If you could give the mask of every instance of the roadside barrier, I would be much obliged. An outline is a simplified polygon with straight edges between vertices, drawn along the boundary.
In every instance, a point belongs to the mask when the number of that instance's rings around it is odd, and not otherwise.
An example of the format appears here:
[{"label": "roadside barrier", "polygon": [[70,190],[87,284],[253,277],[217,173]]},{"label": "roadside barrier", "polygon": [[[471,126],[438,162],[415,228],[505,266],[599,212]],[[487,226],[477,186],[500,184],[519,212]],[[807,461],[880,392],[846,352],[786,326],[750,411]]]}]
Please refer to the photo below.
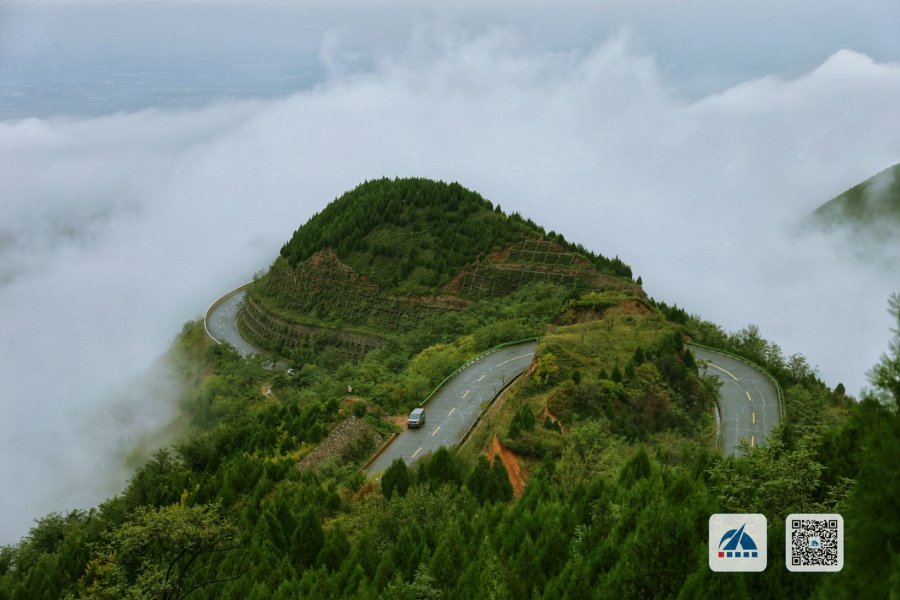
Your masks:
[{"label": "roadside barrier", "polygon": [[[476,362],[480,359],[501,349],[506,347],[540,340],[541,336],[504,343],[485,351],[464,363],[448,376],[418,405],[423,406],[451,379],[457,375],[463,370]],[[391,444],[399,434],[393,434],[395,435],[382,445],[366,462],[363,471],[366,471],[374,462]],[[507,380],[502,387],[495,393],[490,402],[493,403],[497,397],[517,379],[523,373],[521,372]],[[480,421],[482,415],[480,415],[467,430],[458,443],[459,444],[465,443],[469,435],[474,428]]]},{"label": "roadside barrier", "polygon": [[686,344],[694,346],[729,356],[745,363],[755,368],[765,375],[773,384],[776,389],[779,403],[780,421],[784,420],[785,416],[784,399],[782,390],[775,378],[763,368],[757,364],[743,357],[731,352],[711,347],[691,341],[685,341]]},{"label": "roadside barrier", "polygon": [[204,316],[204,328],[207,335],[218,344],[222,345],[216,338],[211,335],[208,329],[207,323],[210,313],[227,298],[234,294],[250,287],[253,283],[251,282],[227,293],[213,303],[206,312]]},{"label": "roadside barrier", "polygon": [[419,405],[420,407],[425,405],[448,381],[473,364],[480,359],[501,349],[506,347],[539,340],[542,337],[534,337],[501,344],[483,352],[465,363],[444,379]]},{"label": "roadside barrier", "polygon": [[[457,444],[460,448],[466,444],[471,433],[480,422],[481,422],[482,418],[487,411],[487,409],[485,409],[468,428]],[[523,370],[512,377],[493,395],[488,404],[488,409],[497,399],[502,393],[524,373]]]},{"label": "roadside barrier", "polygon": [[393,432],[386,441],[381,444],[381,445],[362,467],[362,471],[366,471],[374,462],[377,458],[381,456],[399,435],[399,433]]}]

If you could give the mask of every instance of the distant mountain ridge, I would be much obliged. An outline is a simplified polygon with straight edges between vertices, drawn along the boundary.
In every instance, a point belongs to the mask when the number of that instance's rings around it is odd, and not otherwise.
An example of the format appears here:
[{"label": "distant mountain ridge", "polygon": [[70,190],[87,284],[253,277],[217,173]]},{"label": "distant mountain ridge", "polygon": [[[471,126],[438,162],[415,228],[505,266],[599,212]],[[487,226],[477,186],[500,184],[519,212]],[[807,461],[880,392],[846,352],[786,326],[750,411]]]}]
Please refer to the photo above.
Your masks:
[{"label": "distant mountain ridge", "polygon": [[814,224],[827,229],[847,227],[864,227],[874,232],[885,226],[900,226],[900,163],[879,172],[874,176],[842,193],[815,210],[810,216]]}]

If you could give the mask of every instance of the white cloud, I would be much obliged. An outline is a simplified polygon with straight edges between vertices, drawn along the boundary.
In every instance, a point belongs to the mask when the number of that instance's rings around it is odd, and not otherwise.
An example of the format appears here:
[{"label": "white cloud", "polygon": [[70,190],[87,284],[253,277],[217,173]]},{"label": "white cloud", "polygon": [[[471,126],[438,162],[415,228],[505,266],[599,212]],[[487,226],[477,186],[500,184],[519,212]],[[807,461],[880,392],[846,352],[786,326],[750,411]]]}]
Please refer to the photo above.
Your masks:
[{"label": "white cloud", "polygon": [[163,352],[184,321],[199,316],[214,299],[269,264],[291,232],[330,200],[368,178],[415,175],[456,181],[601,253],[623,257],[643,279],[649,293],[734,329],[753,322],[788,352],[804,352],[830,385],[842,381],[855,391],[889,337],[885,300],[898,278],[884,263],[861,263],[821,236],[794,237],[792,226],[816,205],[900,159],[899,67],[844,50],[801,78],[761,78],[691,103],[675,92],[652,58],[634,52],[623,35],[581,51],[547,52],[504,30],[478,35],[423,28],[402,51],[374,56],[371,70],[343,69],[341,43],[329,49],[333,74],[317,88],[280,101],[225,103],[194,111],[145,111],[93,119],[28,120],[0,123],[0,178],[5,186],[0,218],[0,441],[6,460],[0,470],[4,486],[0,540],[10,541],[46,511],[93,504],[120,488],[119,455],[139,434],[167,420],[174,409],[166,392],[122,397],[116,391]]}]

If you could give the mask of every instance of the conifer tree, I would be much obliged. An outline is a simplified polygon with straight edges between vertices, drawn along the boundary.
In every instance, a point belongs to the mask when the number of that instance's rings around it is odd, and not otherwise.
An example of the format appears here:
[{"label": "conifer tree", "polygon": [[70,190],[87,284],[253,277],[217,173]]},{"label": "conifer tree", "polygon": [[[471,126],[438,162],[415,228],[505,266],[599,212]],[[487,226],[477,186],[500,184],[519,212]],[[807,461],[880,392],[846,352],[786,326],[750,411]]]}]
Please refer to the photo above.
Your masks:
[{"label": "conifer tree", "polygon": [[683,363],[685,367],[692,369],[696,368],[696,363],[693,354],[689,349],[685,349],[683,355]]},{"label": "conifer tree", "polygon": [[625,369],[625,375],[628,379],[632,379],[636,376],[636,371],[634,361],[630,359],[627,363]]},{"label": "conifer tree", "polygon": [[298,526],[291,539],[291,558],[294,565],[299,570],[312,566],[324,546],[325,537],[314,508],[310,506],[301,515]]},{"label": "conifer tree", "polygon": [[332,529],[329,533],[325,540],[324,546],[317,557],[317,564],[326,567],[330,572],[334,572],[340,569],[342,562],[350,554],[350,544],[340,525]]},{"label": "conifer tree", "polygon": [[266,510],[258,522],[258,526],[264,522],[266,523],[270,539],[280,551],[285,552],[287,551],[288,547],[287,541],[285,537],[280,523],[275,515],[271,511]]},{"label": "conifer tree", "polygon": [[674,343],[675,350],[679,352],[684,348],[684,338],[680,330],[676,331],[672,334],[672,339]]},{"label": "conifer tree", "polygon": [[381,485],[382,493],[389,501],[395,492],[401,496],[405,496],[409,488],[410,482],[410,476],[408,468],[405,462],[401,457],[395,459],[384,473],[381,479]]},{"label": "conifer tree", "polygon": [[623,485],[629,489],[636,481],[649,477],[651,470],[650,458],[642,445],[637,454],[630,458],[620,473],[619,483]]},{"label": "conifer tree", "polygon": [[623,379],[622,373],[619,369],[618,365],[615,365],[610,376],[611,380],[617,383],[621,383]]},{"label": "conifer tree", "polygon": [[385,553],[377,568],[373,581],[376,590],[380,592],[386,588],[389,583],[393,580],[396,572],[392,558],[391,553]]},{"label": "conifer tree", "polygon": [[445,589],[451,589],[465,568],[467,559],[466,542],[460,530],[458,522],[454,520],[445,530],[440,542],[437,547],[431,561],[429,570],[439,586]]},{"label": "conifer tree", "polygon": [[453,457],[446,447],[441,446],[435,453],[427,467],[426,472],[427,480],[433,487],[437,487],[444,483],[454,483],[458,485],[461,483],[461,478],[458,465]]},{"label": "conifer tree", "polygon": [[645,359],[642,347],[638,346],[633,356],[633,361],[636,366],[639,366],[644,363]]},{"label": "conifer tree", "polygon": [[470,473],[466,481],[466,486],[476,499],[482,504],[491,498],[491,478],[492,477],[491,466],[487,458],[483,454],[479,454],[476,460],[476,464]]},{"label": "conifer tree", "polygon": [[499,454],[495,453],[491,470],[492,486],[494,494],[492,500],[504,502],[509,502],[513,497],[513,487],[509,477],[509,474]]}]

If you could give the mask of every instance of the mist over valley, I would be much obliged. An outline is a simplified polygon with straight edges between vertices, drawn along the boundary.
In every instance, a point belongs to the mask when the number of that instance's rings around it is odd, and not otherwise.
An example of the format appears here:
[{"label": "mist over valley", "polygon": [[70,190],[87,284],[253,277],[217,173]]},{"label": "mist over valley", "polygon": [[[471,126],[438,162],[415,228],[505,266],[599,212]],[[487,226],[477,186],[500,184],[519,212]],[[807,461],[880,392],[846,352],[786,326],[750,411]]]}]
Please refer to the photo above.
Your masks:
[{"label": "mist over valley", "polygon": [[51,511],[89,507],[121,490],[133,468],[155,445],[162,445],[178,410],[179,391],[158,361],[185,322],[200,317],[213,301],[269,266],[293,231],[334,198],[362,182],[383,177],[419,177],[458,182],[495,203],[608,257],[619,256],[642,278],[645,292],[734,331],[753,323],[786,354],[803,353],[825,383],[855,394],[868,383],[865,374],[886,349],[892,324],[886,301],[900,280],[900,237],[887,235],[860,251],[846,252],[833,233],[805,228],[807,216],[826,201],[900,161],[900,65],[841,45],[796,73],[755,74],[710,90],[685,92],[662,56],[646,49],[640,36],[616,30],[572,48],[534,42],[528,27],[477,27],[439,22],[415,25],[398,38],[367,40],[368,55],[337,33],[303,55],[320,56],[309,77],[266,94],[205,94],[172,107],[146,96],[130,107],[109,100],[109,112],[65,111],[65,102],[32,117],[18,105],[0,125],[0,382],[0,448],[4,456],[0,543],[13,543],[39,517]]}]

